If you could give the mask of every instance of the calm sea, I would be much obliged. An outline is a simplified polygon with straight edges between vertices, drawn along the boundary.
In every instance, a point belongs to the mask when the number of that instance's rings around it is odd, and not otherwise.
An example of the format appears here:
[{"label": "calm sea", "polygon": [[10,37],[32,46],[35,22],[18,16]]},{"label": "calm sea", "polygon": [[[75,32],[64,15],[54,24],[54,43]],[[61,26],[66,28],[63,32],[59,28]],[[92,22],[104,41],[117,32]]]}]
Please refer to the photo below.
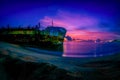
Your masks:
[{"label": "calm sea", "polygon": [[111,42],[107,43],[101,43],[87,42],[76,42],[70,41],[68,42],[64,42],[63,49],[64,47],[64,51],[62,56],[67,57],[93,57],[102,56],[109,55],[113,54],[118,53],[120,52],[120,42],[113,42],[109,43]]}]

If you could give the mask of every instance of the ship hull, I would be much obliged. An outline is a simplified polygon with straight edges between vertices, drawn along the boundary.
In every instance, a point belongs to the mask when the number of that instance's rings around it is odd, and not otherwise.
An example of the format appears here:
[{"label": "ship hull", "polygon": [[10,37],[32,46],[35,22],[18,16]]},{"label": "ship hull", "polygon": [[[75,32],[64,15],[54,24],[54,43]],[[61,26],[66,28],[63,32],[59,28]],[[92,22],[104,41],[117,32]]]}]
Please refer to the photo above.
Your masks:
[{"label": "ship hull", "polygon": [[[6,33],[5,34],[1,33],[3,34],[0,34],[1,38],[0,40],[5,41],[11,43],[18,44],[22,46],[27,46],[40,48],[45,49],[58,51],[62,51],[63,49],[63,45],[64,37],[66,33],[66,31],[63,32],[63,33],[59,31],[55,31],[54,34],[57,33],[61,33],[58,35],[51,35],[50,30],[48,32],[48,29],[42,31],[34,30],[21,30],[21,32],[20,34],[20,30],[14,30],[6,32],[4,31],[2,31]],[[62,28],[58,28],[58,30],[60,29]],[[54,28],[51,29],[54,30]]]}]

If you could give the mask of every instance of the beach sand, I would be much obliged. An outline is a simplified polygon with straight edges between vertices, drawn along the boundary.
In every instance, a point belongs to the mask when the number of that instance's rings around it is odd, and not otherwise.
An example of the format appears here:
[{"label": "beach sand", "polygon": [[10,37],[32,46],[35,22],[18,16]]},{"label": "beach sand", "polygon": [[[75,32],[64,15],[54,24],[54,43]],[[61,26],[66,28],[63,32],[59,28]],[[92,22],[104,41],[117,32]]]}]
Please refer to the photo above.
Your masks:
[{"label": "beach sand", "polygon": [[[23,67],[23,66],[19,65],[22,64],[17,62],[21,61],[23,63],[25,63],[21,65],[27,64],[24,66],[26,70],[26,71],[29,71],[29,69],[27,70],[28,65],[29,63],[29,68],[31,65],[31,71],[32,77],[30,77],[30,76],[26,78],[25,75],[27,74],[28,76],[28,72],[25,72],[23,70],[22,78],[22,79],[18,77],[13,79],[14,80],[16,79],[21,80],[41,80],[41,79],[48,80],[64,80],[68,79],[75,80],[120,80],[120,53],[117,53],[113,55],[97,57],[84,57],[78,58],[64,57],[60,56],[52,55],[52,52],[42,50],[38,52],[31,49],[27,49],[18,45],[8,43],[4,42],[0,42],[0,52],[1,56],[0,60],[1,64],[5,64],[5,65],[14,67],[15,68],[19,66],[19,68]],[[35,67],[38,63],[39,65],[40,68],[37,67],[37,68],[38,69],[34,70],[36,67]],[[48,69],[49,74],[44,72],[46,72],[46,69]],[[45,73],[47,77],[49,76],[49,78],[44,78],[44,76],[45,75]],[[6,67],[1,66],[4,68],[5,72],[6,71]],[[6,76],[7,76],[9,72],[13,72],[12,71],[8,71]],[[62,79],[61,79],[57,76],[62,76]],[[55,77],[56,73],[58,75]],[[5,78],[3,78],[3,80],[7,79]],[[7,66],[7,70],[9,69]],[[49,69],[50,67],[50,71],[49,73]],[[63,78],[63,74],[65,75]],[[41,75],[41,76],[42,77],[37,78],[39,77]],[[19,64],[17,65],[16,63],[17,63]],[[41,66],[40,66],[41,64],[43,65]],[[44,64],[44,67],[41,67],[43,66]],[[24,70],[23,68],[21,69]],[[10,63],[9,61],[10,59]],[[7,60],[7,64],[6,62]],[[34,73],[32,72],[34,71]],[[19,73],[18,75],[20,75]],[[42,71],[43,70],[43,73]],[[35,72],[36,71],[38,72]],[[43,75],[40,74],[43,74]],[[34,76],[34,79],[33,78]],[[36,79],[35,78],[36,76]],[[54,76],[54,79],[53,78]]]}]

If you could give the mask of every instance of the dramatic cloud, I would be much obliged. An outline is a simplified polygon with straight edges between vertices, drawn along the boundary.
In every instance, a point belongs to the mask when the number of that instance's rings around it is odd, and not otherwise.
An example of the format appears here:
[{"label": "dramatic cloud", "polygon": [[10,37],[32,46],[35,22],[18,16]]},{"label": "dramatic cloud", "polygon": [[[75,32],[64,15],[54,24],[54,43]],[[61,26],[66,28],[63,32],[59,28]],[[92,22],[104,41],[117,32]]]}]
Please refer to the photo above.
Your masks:
[{"label": "dramatic cloud", "polygon": [[99,18],[99,17],[87,15],[88,14],[82,14],[82,13],[80,14],[72,13],[65,11],[63,11],[59,10],[57,14],[54,16],[46,16],[42,19],[40,19],[40,21],[44,27],[45,26],[52,25],[52,19],[54,23],[54,26],[59,26],[63,27],[67,29],[67,35],[69,35],[73,37],[73,38],[77,38],[92,39],[98,39],[96,38],[107,39],[117,38],[119,37],[120,39],[120,37],[115,34],[116,33],[109,32],[111,28],[112,30],[114,26],[113,22],[112,24],[111,21],[104,18],[104,19]]},{"label": "dramatic cloud", "polygon": [[[12,0],[13,1],[5,0],[1,0],[0,3],[0,12],[1,10],[0,17],[0,26],[5,26],[8,24],[12,25],[10,26],[15,26],[15,27],[19,25],[26,26],[30,25],[33,26],[37,24],[39,23],[37,22],[41,22],[41,23],[44,28],[48,26],[48,25],[52,25],[52,19],[54,23],[54,26],[59,26],[63,27],[67,29],[67,35],[69,35],[73,37],[76,36],[76,38],[83,38],[83,37],[87,39],[90,37],[92,37],[96,38],[95,36],[104,38],[109,36],[109,38],[120,38],[119,36],[120,34],[120,11],[119,6],[120,8],[119,1],[118,2],[115,0],[91,0],[56,0],[32,0],[28,1],[24,0],[16,0],[18,1]],[[92,33],[87,33],[90,32]],[[98,34],[99,32],[99,36]],[[97,33],[94,33],[95,32]]]},{"label": "dramatic cloud", "polygon": [[49,25],[51,25],[52,19],[54,22],[54,26],[60,26],[64,27],[68,30],[74,30],[78,29],[76,30],[80,29],[81,31],[81,28],[95,30],[93,29],[99,27],[97,26],[99,21],[95,18],[87,15],[81,14],[77,14],[64,11],[59,10],[57,14],[58,15],[52,16],[54,17],[45,16],[43,20],[42,18],[40,21],[40,23],[41,21],[44,26]]},{"label": "dramatic cloud", "polygon": [[73,31],[69,31],[67,34],[67,35],[71,35],[73,37],[71,38],[84,39],[91,39],[95,40],[99,38],[100,39],[106,40],[107,39],[119,39],[120,37],[120,35],[114,34],[116,33],[106,32],[92,32],[84,30],[77,30]]}]

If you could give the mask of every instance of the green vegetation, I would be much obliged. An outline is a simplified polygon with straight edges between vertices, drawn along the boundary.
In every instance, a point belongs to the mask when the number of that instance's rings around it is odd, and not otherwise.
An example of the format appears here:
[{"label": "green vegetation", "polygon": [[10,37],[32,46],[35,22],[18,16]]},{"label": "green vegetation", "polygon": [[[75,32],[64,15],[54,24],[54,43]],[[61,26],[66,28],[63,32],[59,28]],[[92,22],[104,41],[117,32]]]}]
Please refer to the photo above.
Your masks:
[{"label": "green vegetation", "polygon": [[18,44],[24,46],[31,46],[41,48],[52,50],[62,51],[63,49],[62,47],[64,38],[66,31],[64,28],[60,27],[48,27],[44,30],[39,30],[39,28],[37,25],[34,29],[33,26],[31,29],[30,27],[24,28],[19,27],[17,28],[10,28],[10,26],[6,27],[8,28],[4,28],[0,29],[0,33],[1,31],[0,36],[1,36],[0,40],[12,43]]}]

